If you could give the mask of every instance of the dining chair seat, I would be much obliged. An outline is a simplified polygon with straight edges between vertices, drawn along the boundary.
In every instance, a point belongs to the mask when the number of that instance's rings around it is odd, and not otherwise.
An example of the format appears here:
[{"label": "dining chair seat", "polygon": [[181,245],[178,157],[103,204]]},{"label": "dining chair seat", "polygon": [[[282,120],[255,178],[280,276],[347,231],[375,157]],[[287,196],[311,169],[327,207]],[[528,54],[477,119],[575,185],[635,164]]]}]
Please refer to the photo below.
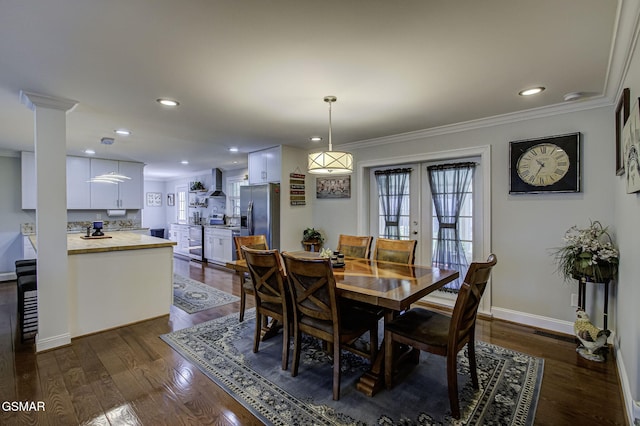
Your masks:
[{"label": "dining chair seat", "polygon": [[485,262],[474,262],[470,265],[462,285],[458,293],[452,314],[448,315],[418,307],[410,309],[385,324],[385,385],[389,390],[394,384],[394,346],[398,343],[408,345],[414,348],[446,357],[448,393],[452,415],[456,419],[460,419],[460,410],[458,396],[457,369],[457,353],[467,345],[470,372],[473,389],[479,388],[475,350],[475,327],[478,307],[491,273],[492,268],[497,262],[496,256],[492,253]]}]

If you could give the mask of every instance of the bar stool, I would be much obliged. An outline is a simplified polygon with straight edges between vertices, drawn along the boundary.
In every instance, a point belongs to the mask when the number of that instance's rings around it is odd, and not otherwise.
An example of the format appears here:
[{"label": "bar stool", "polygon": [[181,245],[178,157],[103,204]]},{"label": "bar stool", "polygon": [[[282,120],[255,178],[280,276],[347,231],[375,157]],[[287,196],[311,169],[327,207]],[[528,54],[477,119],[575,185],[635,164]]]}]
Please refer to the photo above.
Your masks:
[{"label": "bar stool", "polygon": [[37,261],[36,259],[21,259],[15,261],[15,267],[28,266],[36,265]]},{"label": "bar stool", "polygon": [[18,293],[18,310],[21,338],[21,342],[24,343],[26,334],[37,332],[38,326],[37,295],[37,274],[29,274],[20,276],[17,281]]}]

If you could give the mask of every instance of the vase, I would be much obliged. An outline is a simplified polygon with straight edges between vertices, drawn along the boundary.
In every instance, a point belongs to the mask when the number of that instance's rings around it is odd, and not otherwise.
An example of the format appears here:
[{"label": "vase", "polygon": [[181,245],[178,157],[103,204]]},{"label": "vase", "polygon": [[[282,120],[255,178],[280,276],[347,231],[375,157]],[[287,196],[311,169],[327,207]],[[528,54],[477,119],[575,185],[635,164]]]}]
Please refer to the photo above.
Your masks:
[{"label": "vase", "polygon": [[615,266],[611,264],[597,265],[591,265],[581,266],[576,264],[572,274],[575,279],[579,280],[584,279],[589,282],[607,282],[614,277],[616,271]]}]

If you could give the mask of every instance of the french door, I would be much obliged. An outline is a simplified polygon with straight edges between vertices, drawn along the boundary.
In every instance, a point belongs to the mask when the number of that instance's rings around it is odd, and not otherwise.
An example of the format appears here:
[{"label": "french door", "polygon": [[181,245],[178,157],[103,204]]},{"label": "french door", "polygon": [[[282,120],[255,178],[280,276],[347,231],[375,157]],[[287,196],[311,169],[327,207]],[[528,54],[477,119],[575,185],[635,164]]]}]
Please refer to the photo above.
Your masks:
[{"label": "french door", "polygon": [[[418,241],[416,249],[416,264],[432,265],[433,254],[438,242],[438,229],[439,225],[432,198],[428,168],[430,166],[463,162],[472,162],[477,164],[473,178],[465,189],[465,200],[461,205],[458,226],[458,233],[467,263],[481,259],[484,249],[485,241],[484,234],[485,230],[484,211],[484,187],[485,178],[480,156],[440,159],[418,163],[389,164],[382,166],[369,168],[369,233],[377,238],[388,238],[385,224],[388,220],[384,199],[390,197],[397,197],[391,203],[402,197],[398,218],[398,239],[413,239]],[[389,189],[381,189],[378,184],[380,174],[396,170],[410,171],[408,175],[408,184],[404,186],[403,194],[388,193]],[[465,272],[461,272],[460,283]],[[454,289],[456,285],[451,285],[449,289]]]}]

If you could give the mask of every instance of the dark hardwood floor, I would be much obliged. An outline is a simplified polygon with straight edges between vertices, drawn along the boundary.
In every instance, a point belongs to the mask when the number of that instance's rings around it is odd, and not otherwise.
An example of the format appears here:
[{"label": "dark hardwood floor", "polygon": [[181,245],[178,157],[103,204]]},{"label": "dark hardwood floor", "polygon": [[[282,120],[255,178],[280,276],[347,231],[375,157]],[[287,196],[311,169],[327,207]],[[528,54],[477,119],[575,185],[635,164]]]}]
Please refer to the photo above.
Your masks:
[{"label": "dark hardwood floor", "polygon": [[[0,405],[0,425],[248,425],[261,424],[249,412],[157,337],[162,334],[239,311],[239,302],[190,315],[172,306],[170,315],[102,333],[75,339],[70,346],[35,355],[32,340],[21,345],[17,326],[15,281],[0,283]],[[588,362],[576,355],[574,342],[566,336],[554,336],[520,325],[498,321],[478,320],[478,339],[544,358],[545,362],[541,393],[536,415],[535,425],[565,425],[575,423],[586,425],[627,425],[615,362],[611,354],[605,363]],[[177,259],[174,263],[175,272],[239,296],[238,277],[226,270]],[[45,411],[18,412],[6,410],[6,402],[12,401],[45,401]]]}]

